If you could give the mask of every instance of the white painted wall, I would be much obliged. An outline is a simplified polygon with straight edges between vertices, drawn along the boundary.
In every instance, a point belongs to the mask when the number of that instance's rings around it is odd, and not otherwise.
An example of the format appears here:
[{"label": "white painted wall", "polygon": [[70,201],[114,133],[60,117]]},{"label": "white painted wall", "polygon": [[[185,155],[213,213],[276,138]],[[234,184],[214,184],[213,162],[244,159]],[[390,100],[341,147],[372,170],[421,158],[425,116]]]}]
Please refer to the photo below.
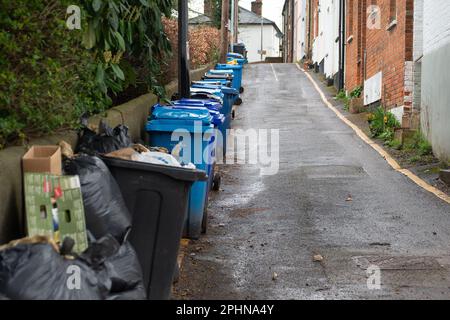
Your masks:
[{"label": "white painted wall", "polygon": [[423,47],[422,70],[421,84],[422,88],[421,97],[421,124],[423,132],[433,145],[433,149],[437,156],[444,160],[450,161],[450,92],[449,88],[450,78],[450,0],[424,0],[423,15]]},{"label": "white painted wall", "polygon": [[424,47],[423,45],[424,54],[427,54],[443,47],[450,42],[450,1],[446,0],[424,0],[424,39]]},{"label": "white painted wall", "polygon": [[423,20],[424,0],[414,0],[414,21],[413,44],[413,83],[413,109],[416,111],[420,111],[421,105],[421,76],[423,49]]},{"label": "white painted wall", "polygon": [[[239,25],[239,29],[238,42],[241,42],[245,44],[248,52],[248,58],[249,62],[256,62],[261,61],[261,57],[258,52],[261,47],[261,25]],[[264,60],[267,57],[280,57],[279,47],[280,43],[280,39],[276,36],[277,34],[276,29],[271,25],[264,25],[263,32],[263,48],[268,53],[264,56]]]},{"label": "white painted wall", "polygon": [[306,0],[295,0],[294,7],[295,11],[294,12],[295,23],[294,38],[294,60],[297,61],[301,60],[305,56],[306,40],[306,23],[307,19],[306,4]]},{"label": "white painted wall", "polygon": [[189,0],[188,5],[190,10],[189,11],[189,18],[193,18],[199,15],[204,13],[204,0]]},{"label": "white painted wall", "polygon": [[313,63],[319,63],[323,60],[325,60],[324,71],[326,77],[332,78],[339,70],[339,42],[336,40],[339,35],[339,0],[320,0],[319,3],[320,7],[319,18],[319,36],[314,40],[313,47]]}]

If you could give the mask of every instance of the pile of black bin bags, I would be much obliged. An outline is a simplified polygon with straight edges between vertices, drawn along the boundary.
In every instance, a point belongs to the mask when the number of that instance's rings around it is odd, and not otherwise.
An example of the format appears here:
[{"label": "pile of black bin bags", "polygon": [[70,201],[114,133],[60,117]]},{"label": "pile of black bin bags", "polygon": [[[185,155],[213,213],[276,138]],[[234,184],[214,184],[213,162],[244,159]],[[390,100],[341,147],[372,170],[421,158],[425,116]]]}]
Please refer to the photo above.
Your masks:
[{"label": "pile of black bin bags", "polygon": [[[50,243],[20,244],[0,251],[0,299],[12,299],[87,300],[139,300],[146,299],[146,293],[143,283],[142,271],[135,251],[127,239],[132,224],[132,220],[117,184],[109,170],[99,157],[88,155],[82,155],[65,161],[64,170],[66,174],[79,176],[85,209],[86,221],[89,237],[89,248],[78,256],[71,252],[73,240],[66,237],[58,253]],[[128,141],[117,131],[103,136],[108,144],[114,143],[120,150]],[[89,138],[102,148],[102,140],[90,134]],[[122,142],[111,141],[115,134]],[[83,141],[85,150],[88,145]]]}]

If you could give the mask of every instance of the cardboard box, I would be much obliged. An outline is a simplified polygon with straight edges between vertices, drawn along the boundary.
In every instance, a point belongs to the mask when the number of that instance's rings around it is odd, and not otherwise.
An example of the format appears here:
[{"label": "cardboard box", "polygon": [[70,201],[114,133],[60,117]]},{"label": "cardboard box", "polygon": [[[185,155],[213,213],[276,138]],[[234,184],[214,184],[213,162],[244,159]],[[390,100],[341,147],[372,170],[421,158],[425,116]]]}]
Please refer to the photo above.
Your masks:
[{"label": "cardboard box", "polygon": [[88,244],[84,208],[80,186],[79,176],[58,176],[42,173],[25,173],[24,177],[25,199],[27,230],[28,236],[46,236],[53,237],[56,242],[62,242],[65,237],[71,237],[75,242],[74,252],[80,253],[87,249]]},{"label": "cardboard box", "polygon": [[62,175],[62,163],[61,150],[59,146],[32,146],[28,151],[23,157],[23,173],[48,173],[56,175]]}]

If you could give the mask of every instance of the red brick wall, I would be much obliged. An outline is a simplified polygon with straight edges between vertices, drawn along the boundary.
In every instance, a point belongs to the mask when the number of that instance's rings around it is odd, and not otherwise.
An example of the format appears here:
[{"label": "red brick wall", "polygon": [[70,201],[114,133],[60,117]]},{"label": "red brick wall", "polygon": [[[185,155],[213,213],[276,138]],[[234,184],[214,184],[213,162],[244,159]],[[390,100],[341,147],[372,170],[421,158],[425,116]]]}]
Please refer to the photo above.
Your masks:
[{"label": "red brick wall", "polygon": [[[345,86],[346,90],[350,91],[354,89],[354,88],[363,84],[364,68],[363,60],[366,41],[366,0],[347,0],[346,7],[346,22],[347,28],[346,35],[346,55],[345,74],[346,72]],[[350,43],[347,41],[352,35],[353,39]]]},{"label": "red brick wall", "polygon": [[387,31],[388,26],[392,22],[391,17],[391,11],[392,0],[377,0],[376,2],[381,11],[381,28],[367,30],[367,40],[366,47],[367,51],[366,72],[366,80],[382,70],[383,76],[382,101],[386,107],[391,108],[404,105],[405,89],[405,61],[412,61],[412,54],[413,42],[412,38],[413,26],[413,0],[397,0],[397,10],[396,8],[397,26]]},{"label": "red brick wall", "polygon": [[[412,61],[413,49],[413,9],[414,0],[347,0],[347,38],[352,34],[354,38],[352,43],[347,43],[346,50],[346,75],[345,88],[350,91],[356,87],[364,84],[364,80],[370,78],[381,70],[383,74],[382,103],[389,108],[410,104],[408,97],[411,93],[408,83],[409,77],[408,73],[405,69],[405,63]],[[367,6],[372,4],[379,5],[381,16],[381,29],[367,29]],[[396,7],[397,26],[387,30],[391,20],[393,5],[396,1]],[[350,28],[352,10],[353,12],[353,29]],[[366,60],[363,59],[366,50]]]}]

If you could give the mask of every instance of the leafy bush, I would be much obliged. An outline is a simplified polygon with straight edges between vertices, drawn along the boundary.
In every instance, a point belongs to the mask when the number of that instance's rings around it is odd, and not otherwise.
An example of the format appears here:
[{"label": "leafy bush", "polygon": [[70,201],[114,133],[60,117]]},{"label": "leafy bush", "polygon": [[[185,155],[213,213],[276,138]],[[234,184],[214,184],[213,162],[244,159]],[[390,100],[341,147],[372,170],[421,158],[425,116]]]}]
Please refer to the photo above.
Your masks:
[{"label": "leafy bush", "polygon": [[72,1],[61,0],[57,1],[22,0],[14,1],[0,0],[0,148],[12,140],[25,137],[25,132],[29,134],[49,132],[64,126],[74,126],[80,115],[86,112],[90,113],[102,111],[110,105],[110,99],[99,91],[95,79],[96,66],[90,53],[80,48],[79,43],[81,32],[77,31],[69,32],[65,25],[66,8]]},{"label": "leafy bush", "polygon": [[355,88],[350,92],[350,98],[359,98],[361,96],[363,89],[363,87],[361,86],[359,86]]},{"label": "leafy bush", "polygon": [[389,111],[385,111],[383,107],[381,106],[375,110],[375,112],[369,115],[369,119],[370,129],[373,137],[376,137],[386,141],[392,140],[394,136],[394,129],[400,127],[400,124],[393,114]]},{"label": "leafy bush", "polygon": [[341,101],[344,105],[344,110],[348,111],[349,109],[350,98],[344,90],[342,90],[336,95],[336,99]]},{"label": "leafy bush", "polygon": [[340,100],[348,98],[347,97],[347,95],[345,91],[343,90],[341,90],[341,92],[340,90],[336,96],[336,99]]},{"label": "leafy bush", "polygon": [[[173,0],[0,0],[0,149],[7,144],[30,135],[52,132],[59,128],[77,127],[80,115],[101,112],[112,105],[112,99],[123,93],[126,87],[140,85],[160,95],[164,94],[163,88],[158,83],[161,61],[164,55],[170,52],[170,44],[164,32],[161,21],[161,15],[170,16]],[[70,31],[66,26],[66,10],[69,5],[79,5],[82,11],[82,31]]]},{"label": "leafy bush", "polygon": [[418,152],[419,156],[422,156],[431,155],[433,150],[431,145],[428,141],[420,131],[417,131],[411,139],[406,142],[404,146],[405,150],[415,150]]},{"label": "leafy bush", "polygon": [[83,45],[94,52],[97,65],[96,80],[102,92],[106,94],[109,90],[115,94],[122,92],[129,85],[134,83],[139,76],[155,94],[164,95],[164,90],[157,81],[161,71],[161,61],[171,48],[163,27],[161,20],[162,15],[170,17],[172,8],[172,0],[81,0],[86,16],[86,26],[83,36]]}]

